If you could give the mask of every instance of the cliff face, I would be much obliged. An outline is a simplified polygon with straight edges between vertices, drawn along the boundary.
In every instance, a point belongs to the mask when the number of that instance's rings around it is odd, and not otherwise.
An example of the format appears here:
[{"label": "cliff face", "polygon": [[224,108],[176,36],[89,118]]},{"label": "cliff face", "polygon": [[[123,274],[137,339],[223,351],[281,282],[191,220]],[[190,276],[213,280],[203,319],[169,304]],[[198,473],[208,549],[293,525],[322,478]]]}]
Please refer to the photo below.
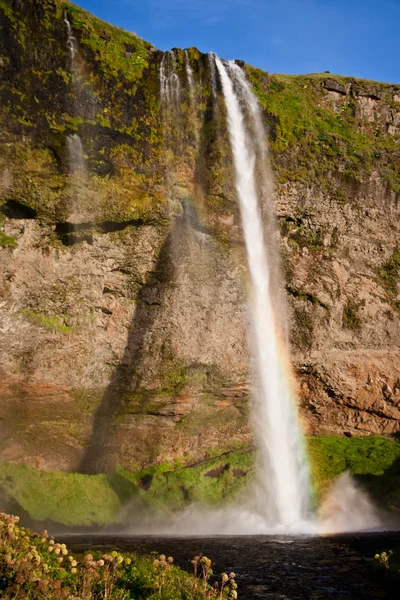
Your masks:
[{"label": "cliff face", "polygon": [[[211,91],[213,81],[209,58],[194,49],[187,51],[195,82],[196,104],[190,94],[183,51],[175,50],[176,68],[181,87],[181,105],[168,115],[160,104],[159,71],[163,55],[140,38],[107,25],[69,3],[29,0],[0,0],[0,180],[2,232],[0,236],[1,302],[1,431],[0,460],[27,463],[45,470],[109,471],[117,464],[129,470],[174,459],[198,460],[210,453],[251,443],[248,404],[250,394],[251,366],[247,343],[246,286],[247,270],[221,94],[215,104]],[[294,77],[270,75],[244,65],[262,106],[269,137],[276,187],[274,195],[286,284],[292,354],[298,377],[301,410],[310,433],[394,434],[400,431],[400,218],[400,87],[324,74]],[[75,47],[71,56],[65,14],[71,24]]]}]

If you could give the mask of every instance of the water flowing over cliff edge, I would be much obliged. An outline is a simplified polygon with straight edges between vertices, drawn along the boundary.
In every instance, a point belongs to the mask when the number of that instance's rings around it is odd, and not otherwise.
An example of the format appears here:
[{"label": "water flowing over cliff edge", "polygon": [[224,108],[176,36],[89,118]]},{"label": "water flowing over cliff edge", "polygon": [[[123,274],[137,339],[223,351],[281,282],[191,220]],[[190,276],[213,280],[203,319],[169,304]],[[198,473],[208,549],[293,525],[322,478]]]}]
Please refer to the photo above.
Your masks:
[{"label": "water flowing over cliff edge", "polygon": [[[25,0],[0,2],[0,184],[2,231],[0,235],[2,411],[0,453],[5,481],[24,464],[48,472],[114,473],[116,468],[142,474],[134,483],[144,493],[163,464],[173,465],[175,473],[191,464],[204,471],[204,485],[238,490],[251,474],[252,429],[248,414],[252,368],[248,346],[246,301],[247,267],[222,91],[209,57],[192,48],[173,52],[180,95],[179,115],[166,123],[160,102],[159,70],[166,56],[136,36],[110,26],[69,3]],[[301,416],[310,435],[395,435],[400,431],[399,194],[400,87],[327,74],[297,76],[271,75],[239,62],[261,104],[263,121],[269,133],[272,166],[277,184],[273,199],[278,220],[289,313],[288,335],[297,376]],[[76,47],[71,46],[65,15]]]}]

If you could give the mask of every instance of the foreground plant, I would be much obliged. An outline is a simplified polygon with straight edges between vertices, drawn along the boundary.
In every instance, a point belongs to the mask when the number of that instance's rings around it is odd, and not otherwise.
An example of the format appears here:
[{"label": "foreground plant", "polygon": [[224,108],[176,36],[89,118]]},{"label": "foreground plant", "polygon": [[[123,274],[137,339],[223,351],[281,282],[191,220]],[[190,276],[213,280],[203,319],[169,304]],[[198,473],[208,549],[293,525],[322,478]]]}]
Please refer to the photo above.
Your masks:
[{"label": "foreground plant", "polygon": [[221,573],[220,580],[215,581],[213,589],[211,589],[209,585],[210,579],[213,575],[212,562],[208,557],[201,555],[193,557],[192,563],[194,575],[194,584],[196,591],[199,578],[202,582],[202,592],[204,598],[213,598],[235,600],[238,598],[237,589],[237,585],[235,581],[235,573],[231,572],[228,576],[226,573]]},{"label": "foreground plant", "polygon": [[72,556],[65,544],[58,543],[45,531],[41,534],[34,533],[18,524],[20,518],[0,512],[0,600],[124,600],[157,599],[162,598],[166,600],[233,599],[237,598],[236,586],[233,573],[221,575],[221,582],[216,582],[213,589],[209,583],[212,575],[211,560],[206,557],[195,557],[200,565],[202,585],[198,586],[197,565],[194,577],[173,566],[173,558],[162,555],[155,559],[125,556],[115,551],[108,554],[87,554],[80,558]]},{"label": "foreground plant", "polygon": [[395,550],[383,551],[383,552],[375,554],[374,559],[369,563],[370,567],[370,571],[374,579],[385,588],[388,594],[388,598],[398,598],[398,592],[400,588],[400,547]]}]

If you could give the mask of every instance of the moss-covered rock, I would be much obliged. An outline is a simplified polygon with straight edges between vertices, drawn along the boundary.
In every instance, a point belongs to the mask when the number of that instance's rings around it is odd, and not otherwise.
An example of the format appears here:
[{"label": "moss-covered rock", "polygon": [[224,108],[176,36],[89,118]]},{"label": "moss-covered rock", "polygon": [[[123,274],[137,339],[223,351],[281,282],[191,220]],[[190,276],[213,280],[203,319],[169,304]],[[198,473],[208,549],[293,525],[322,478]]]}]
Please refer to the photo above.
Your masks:
[{"label": "moss-covered rock", "polygon": [[[238,499],[243,502],[250,490],[256,470],[254,450],[244,447],[225,452],[210,451],[208,458],[193,464],[187,464],[187,457],[142,470],[132,472],[122,469],[111,475],[84,475],[72,473],[46,472],[20,465],[0,463],[0,485],[3,508],[21,512],[34,522],[48,522],[77,527],[132,522],[145,510],[148,515],[158,518],[167,518],[192,503],[211,509],[223,506]],[[311,437],[307,443],[317,504],[321,502],[336,477],[347,471],[353,474],[364,490],[370,493],[382,506],[397,511],[400,507],[400,445],[387,439],[377,438],[354,439],[333,437]]]}]

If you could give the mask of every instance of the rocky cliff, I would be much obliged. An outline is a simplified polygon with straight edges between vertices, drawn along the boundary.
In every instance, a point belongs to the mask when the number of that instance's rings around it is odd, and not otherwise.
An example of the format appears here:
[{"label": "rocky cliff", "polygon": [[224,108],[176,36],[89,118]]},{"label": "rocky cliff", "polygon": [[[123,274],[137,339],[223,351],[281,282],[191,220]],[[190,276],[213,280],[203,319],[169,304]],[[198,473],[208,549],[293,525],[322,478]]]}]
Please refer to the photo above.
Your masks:
[{"label": "rocky cliff", "polygon": [[[194,80],[194,93],[189,86],[183,50],[173,51],[181,90],[179,107],[168,115],[160,104],[160,67],[163,54],[135,35],[107,25],[70,3],[53,0],[0,0],[0,217],[1,421],[0,460],[50,470],[93,472],[113,470],[117,465],[131,471],[168,461],[196,462],[216,453],[252,444],[249,405],[252,377],[247,338],[246,290],[247,268],[226,129],[224,105],[219,88],[213,101],[213,75],[209,57],[192,48],[187,53]],[[289,317],[290,340],[298,384],[301,411],[309,434],[394,435],[400,430],[400,86],[324,74],[297,76],[271,75],[241,63],[258,96],[269,137],[275,184],[273,199],[278,220]]]}]

